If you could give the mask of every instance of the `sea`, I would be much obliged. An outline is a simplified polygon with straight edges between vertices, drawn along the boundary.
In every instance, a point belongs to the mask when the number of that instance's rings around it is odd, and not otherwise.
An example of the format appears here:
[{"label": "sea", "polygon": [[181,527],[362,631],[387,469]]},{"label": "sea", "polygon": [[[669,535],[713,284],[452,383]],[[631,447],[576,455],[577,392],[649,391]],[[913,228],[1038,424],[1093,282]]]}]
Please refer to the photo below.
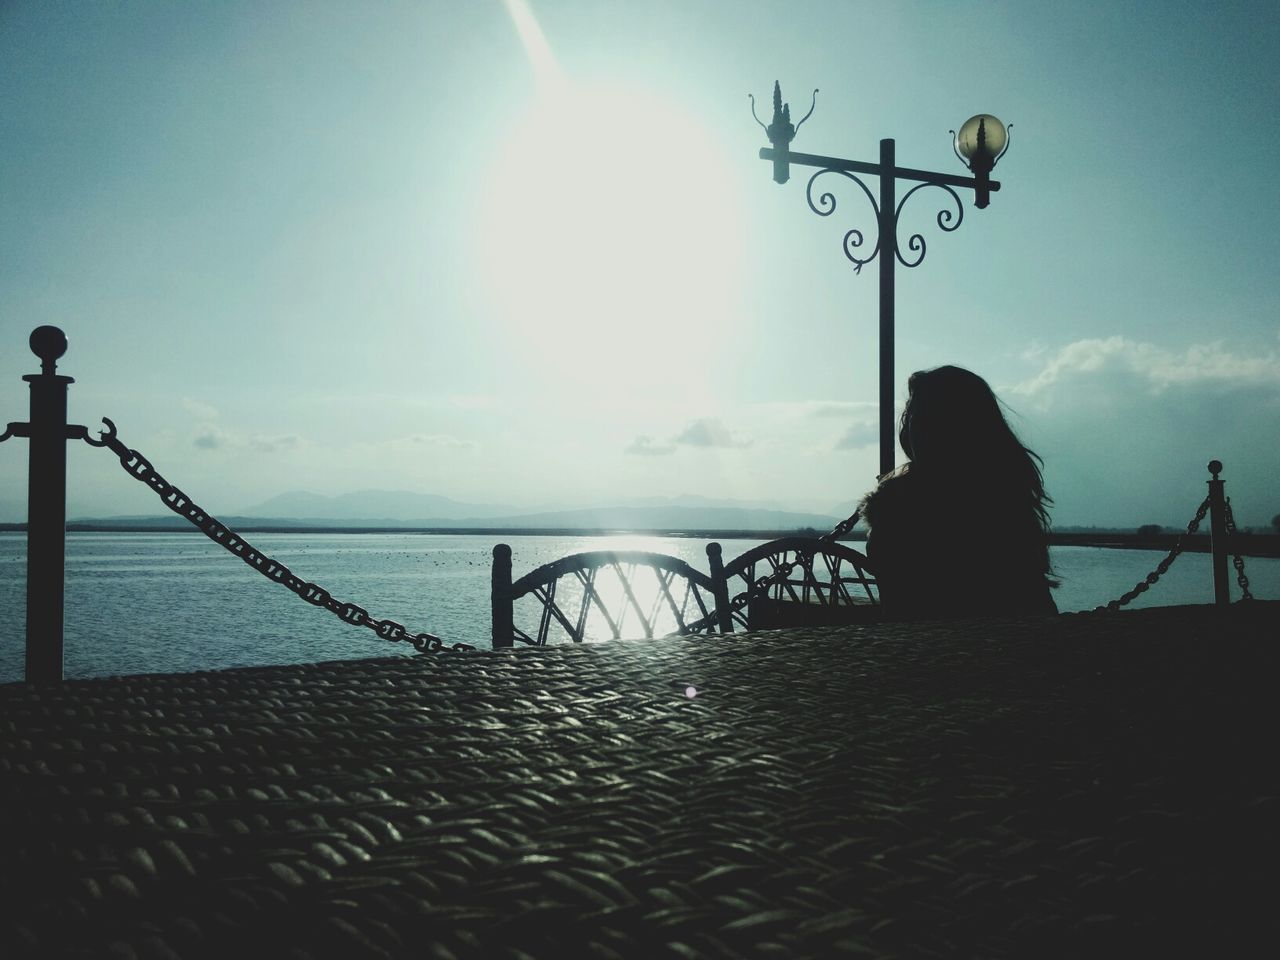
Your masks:
[{"label": "sea", "polygon": [[[382,640],[369,629],[348,625],[323,608],[315,608],[197,533],[72,533],[67,535],[64,673],[70,678],[292,664],[413,653],[409,645]],[[601,550],[636,550],[668,554],[707,572],[706,541],[690,537],[616,536],[490,536],[388,532],[384,533],[278,533],[249,535],[254,546],[341,600],[356,603],[378,618],[396,620],[412,632],[427,631],[450,643],[490,646],[490,583],[493,546],[500,541],[511,545],[514,579],[543,564],[574,553]],[[1061,612],[1087,611],[1116,598],[1145,577],[1164,556],[1157,551],[1061,546],[1052,548],[1051,560],[1063,585],[1054,593]],[[21,680],[24,674],[26,534],[0,532],[0,683]],[[1213,602],[1209,555],[1183,553],[1156,585],[1128,606],[1132,608]],[[1280,558],[1245,558],[1252,593],[1262,599],[1280,599]],[[636,586],[637,610],[668,608],[656,581]],[[516,605],[516,625],[535,634],[539,605],[528,598]],[[614,611],[627,606],[619,584],[601,581],[595,586]],[[721,540],[726,563],[763,540]],[[593,614],[588,639],[608,639],[609,625]],[[582,585],[569,583],[570,595],[561,606],[576,611]],[[1233,600],[1239,596],[1234,570],[1229,568]],[[976,571],[956,570],[957,577],[978,575]]]}]

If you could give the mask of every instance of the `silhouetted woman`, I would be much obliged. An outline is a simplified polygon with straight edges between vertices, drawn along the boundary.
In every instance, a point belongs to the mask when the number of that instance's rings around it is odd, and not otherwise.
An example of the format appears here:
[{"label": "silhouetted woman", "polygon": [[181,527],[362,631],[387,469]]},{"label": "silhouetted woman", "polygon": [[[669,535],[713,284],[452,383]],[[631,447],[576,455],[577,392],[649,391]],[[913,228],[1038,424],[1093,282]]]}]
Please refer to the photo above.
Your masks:
[{"label": "silhouetted woman", "polygon": [[1049,523],[1039,457],[1021,443],[1004,418],[999,401],[983,378],[954,365],[913,373],[908,382],[909,397],[901,418],[899,440],[909,462],[884,478],[862,503],[861,512],[870,529],[867,551],[878,581],[885,616],[904,619],[1055,613],[1047,538]]}]

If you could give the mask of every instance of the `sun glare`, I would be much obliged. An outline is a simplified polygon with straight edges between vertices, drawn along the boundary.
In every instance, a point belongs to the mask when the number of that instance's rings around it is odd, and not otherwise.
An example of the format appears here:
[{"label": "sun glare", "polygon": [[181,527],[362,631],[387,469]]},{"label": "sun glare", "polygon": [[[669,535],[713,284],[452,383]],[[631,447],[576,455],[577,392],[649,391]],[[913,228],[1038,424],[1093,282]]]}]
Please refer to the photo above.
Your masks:
[{"label": "sun glare", "polygon": [[718,339],[725,335],[738,279],[735,274],[738,246],[735,209],[723,179],[723,166],[704,132],[674,105],[634,91],[565,88],[557,96],[544,98],[512,135],[493,175],[483,255],[488,282],[515,338],[536,344],[539,359],[577,377],[625,375],[628,380],[643,379],[644,372],[689,375],[706,363]]},{"label": "sun glare", "polygon": [[541,87],[558,86],[564,83],[563,74],[546,38],[527,0],[504,0],[509,15],[528,58],[537,83]]},{"label": "sun glare", "polygon": [[728,331],[738,286],[738,217],[720,153],[702,125],[677,104],[650,93],[618,86],[579,86],[564,79],[525,3],[507,0],[538,79],[539,96],[510,135],[491,172],[479,251],[483,280],[504,320],[513,345],[556,377],[581,386],[638,386],[697,376]]}]

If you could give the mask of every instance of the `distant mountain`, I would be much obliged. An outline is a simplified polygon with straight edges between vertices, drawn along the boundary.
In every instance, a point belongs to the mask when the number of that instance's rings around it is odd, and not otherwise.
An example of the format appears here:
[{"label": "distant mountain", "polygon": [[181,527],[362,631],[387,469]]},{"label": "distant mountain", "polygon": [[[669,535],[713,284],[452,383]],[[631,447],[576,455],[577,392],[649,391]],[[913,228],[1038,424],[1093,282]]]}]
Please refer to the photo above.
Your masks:
[{"label": "distant mountain", "polygon": [[777,511],[786,511],[784,505],[775,500],[745,500],[714,498],[697,495],[681,495],[672,497],[648,497],[631,499],[615,504],[619,506],[648,508],[657,507],[722,508],[755,509]]},{"label": "distant mountain", "polygon": [[[451,519],[437,517],[407,520],[361,517],[302,517],[223,515],[219,519],[234,531],[266,528],[305,529],[320,527],[394,529],[415,528],[453,529],[476,528],[503,530],[554,529],[668,531],[703,530],[780,531],[810,528],[824,532],[835,525],[837,518],[825,515],[750,508],[657,506],[653,507],[618,506],[498,516],[470,516]],[[74,518],[69,522],[73,528],[187,529],[188,523],[176,515],[138,517]]]},{"label": "distant mountain", "polygon": [[[367,490],[332,497],[306,491],[289,491],[236,514],[220,515],[219,519],[232,529],[370,528],[375,529],[419,528],[442,529],[478,528],[500,530],[557,529],[669,531],[702,530],[783,531],[810,528],[826,532],[842,517],[821,513],[783,510],[773,501],[721,500],[699,496],[656,497],[622,500],[583,508],[522,511],[509,505],[471,504],[436,495],[399,491]],[[83,526],[145,529],[182,528],[186,522],[174,515],[141,517],[71,518],[71,523]]]},{"label": "distant mountain", "polygon": [[511,514],[518,511],[514,506],[463,503],[443,496],[400,491],[366,490],[331,497],[307,491],[294,491],[281,494],[241,512],[246,517],[326,521],[343,520],[412,522],[421,525],[432,525],[437,521],[484,518]]},{"label": "distant mountain", "polygon": [[617,506],[535,513],[493,518],[469,525],[517,529],[540,528],[606,529],[615,530],[751,530],[774,531],[812,527],[824,532],[835,525],[837,518],[825,515],[753,508],[731,507],[645,506]]},{"label": "distant mountain", "polygon": [[835,505],[831,511],[842,519],[851,515],[858,507],[861,498],[847,501]]}]

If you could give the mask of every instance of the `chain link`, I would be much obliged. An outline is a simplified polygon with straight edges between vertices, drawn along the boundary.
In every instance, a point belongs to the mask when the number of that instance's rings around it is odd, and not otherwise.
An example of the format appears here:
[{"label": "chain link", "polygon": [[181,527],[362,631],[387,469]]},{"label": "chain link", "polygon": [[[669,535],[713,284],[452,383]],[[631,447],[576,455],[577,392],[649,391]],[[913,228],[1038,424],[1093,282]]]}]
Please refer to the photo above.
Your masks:
[{"label": "chain link", "polygon": [[[269,579],[284,586],[311,605],[326,609],[350,625],[369,628],[384,640],[410,643],[418,652],[437,651],[445,647],[444,640],[430,633],[412,633],[403,625],[393,620],[376,618],[360,605],[338,600],[322,587],[297,576],[284,564],[260,552],[240,536],[203,510],[181,490],[167,481],[142,454],[128,447],[117,438],[115,425],[110,419],[102,418],[107,430],[100,431],[101,440],[82,437],[91,446],[108,448],[117,456],[126,472],[152,489],[171,510],[189,521],[209,538]],[[473,646],[456,642],[450,645],[453,650],[475,650]]]},{"label": "chain link", "polygon": [[1206,497],[1189,523],[1185,532],[1179,536],[1168,555],[1158,564],[1156,568],[1130,590],[1117,599],[1095,608],[1094,612],[1114,611],[1129,603],[1156,583],[1185,548],[1188,537],[1196,533],[1210,506],[1210,499]]},{"label": "chain link", "polygon": [[[1237,574],[1237,582],[1241,590],[1241,600],[1250,600],[1255,599],[1249,590],[1250,585],[1244,569],[1244,561],[1242,555],[1238,552],[1233,552],[1232,561]],[[1237,543],[1237,532],[1229,497],[1224,499],[1224,525],[1229,537],[1229,543]]]}]

